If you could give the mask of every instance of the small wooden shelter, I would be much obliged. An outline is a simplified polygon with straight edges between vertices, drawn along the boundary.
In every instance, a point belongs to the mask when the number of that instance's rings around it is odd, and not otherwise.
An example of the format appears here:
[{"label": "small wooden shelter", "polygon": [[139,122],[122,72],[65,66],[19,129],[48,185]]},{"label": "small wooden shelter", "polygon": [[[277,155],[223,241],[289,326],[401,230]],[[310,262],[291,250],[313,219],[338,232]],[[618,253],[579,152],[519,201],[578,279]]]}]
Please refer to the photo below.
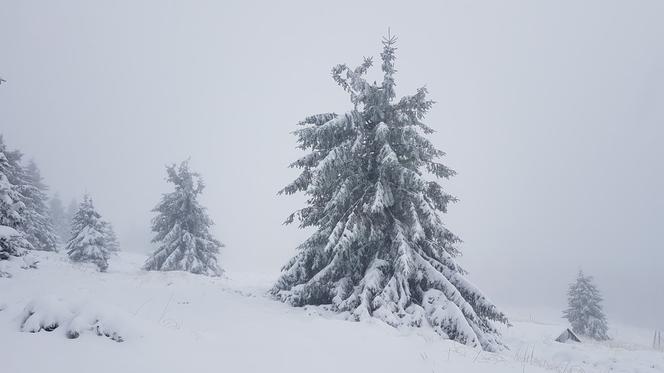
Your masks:
[{"label": "small wooden shelter", "polygon": [[567,328],[557,339],[556,337],[556,341],[562,343],[577,342],[581,342],[581,341],[578,337],[571,329]]}]

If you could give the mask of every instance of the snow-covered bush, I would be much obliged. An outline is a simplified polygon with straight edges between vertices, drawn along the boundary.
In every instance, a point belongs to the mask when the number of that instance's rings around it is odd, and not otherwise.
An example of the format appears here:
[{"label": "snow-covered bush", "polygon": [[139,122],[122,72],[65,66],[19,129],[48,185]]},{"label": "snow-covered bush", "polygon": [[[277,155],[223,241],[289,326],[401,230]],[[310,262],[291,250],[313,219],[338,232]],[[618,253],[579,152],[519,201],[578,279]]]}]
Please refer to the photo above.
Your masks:
[{"label": "snow-covered bush", "polygon": [[69,306],[61,299],[53,297],[46,297],[33,300],[27,304],[22,313],[21,320],[20,330],[26,332],[34,333],[42,331],[52,331],[65,324],[73,317],[73,313]]},{"label": "snow-covered bush", "polygon": [[35,257],[32,255],[28,254],[28,255],[22,257],[23,263],[21,266],[21,269],[36,269],[38,268],[39,260]]},{"label": "snow-covered bush", "polygon": [[105,336],[117,342],[123,342],[125,334],[120,331],[123,330],[123,324],[109,315],[109,313],[95,308],[86,307],[80,310],[71,320],[67,326],[66,333],[67,338],[73,339],[78,338],[83,332],[91,332],[99,336]]},{"label": "snow-covered bush", "polygon": [[110,312],[106,310],[109,306],[103,306],[87,304],[77,305],[56,297],[46,297],[33,300],[26,305],[21,316],[20,331],[34,333],[42,331],[50,332],[60,328],[66,337],[72,339],[78,338],[83,333],[88,332],[100,336],[105,336],[117,342],[124,342],[127,331],[127,323],[125,318],[118,316],[119,312]]},{"label": "snow-covered bush", "polygon": [[363,77],[374,61],[367,59],[355,70],[341,64],[332,69],[333,79],[349,94],[353,109],[344,114],[327,113],[310,116],[299,124],[303,127],[295,131],[300,148],[310,152],[290,165],[303,170],[297,179],[280,192],[288,194],[302,192],[307,195],[307,206],[291,215],[285,223],[300,220],[300,227],[315,227],[313,235],[299,246],[297,255],[284,266],[283,273],[270,292],[279,299],[296,306],[330,304],[335,311],[347,312],[356,320],[374,316],[393,326],[429,324],[441,335],[469,345],[495,350],[501,347],[498,330],[492,322],[508,323],[506,316],[474,286],[464,278],[464,272],[457,264],[459,238],[446,228],[442,218],[449,202],[456,201],[433,178],[449,178],[455,172],[438,161],[443,154],[425,137],[434,131],[422,122],[433,102],[427,98],[427,90],[421,87],[414,95],[395,100],[395,38],[389,37],[383,41],[382,63],[383,83],[371,83]]}]

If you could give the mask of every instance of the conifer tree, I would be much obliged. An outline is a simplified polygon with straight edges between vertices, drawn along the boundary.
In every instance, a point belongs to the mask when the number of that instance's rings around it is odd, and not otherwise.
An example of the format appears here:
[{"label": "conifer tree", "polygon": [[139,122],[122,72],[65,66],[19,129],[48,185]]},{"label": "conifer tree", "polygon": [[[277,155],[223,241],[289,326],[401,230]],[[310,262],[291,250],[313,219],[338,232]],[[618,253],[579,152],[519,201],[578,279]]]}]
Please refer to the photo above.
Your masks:
[{"label": "conifer tree", "polygon": [[217,256],[223,244],[213,237],[209,230],[213,223],[197,199],[205,186],[198,174],[190,171],[187,160],[178,166],[172,165],[167,167],[167,181],[175,186],[175,191],[163,195],[161,201],[152,211],[158,214],[152,219],[152,229],[156,234],[152,242],[158,244],[158,248],[147,260],[144,265],[144,270],[169,271],[184,271],[211,276],[219,276],[223,273],[217,262]]},{"label": "conifer tree", "polygon": [[595,285],[592,277],[584,275],[583,271],[579,271],[576,281],[570,285],[568,293],[568,308],[563,313],[564,317],[569,321],[573,331],[579,334],[598,340],[608,340],[608,324],[601,305],[602,299],[601,293]]},{"label": "conifer tree", "polygon": [[54,228],[59,243],[65,243],[69,236],[71,232],[70,224],[72,220],[68,220],[62,201],[60,198],[58,192],[49,200],[49,212]]},{"label": "conifer tree", "polygon": [[427,323],[442,336],[487,350],[499,350],[502,345],[494,322],[507,323],[507,318],[473,285],[463,277],[465,273],[456,262],[459,238],[446,228],[442,216],[450,202],[455,201],[433,178],[449,178],[455,172],[438,161],[444,154],[426,138],[434,130],[422,122],[433,103],[427,96],[427,89],[421,88],[413,95],[395,99],[395,38],[389,36],[383,40],[382,62],[383,82],[371,83],[363,77],[374,63],[370,57],[354,70],[343,64],[332,68],[332,77],[350,96],[352,109],[344,114],[327,113],[310,116],[300,123],[301,128],[295,131],[300,148],[309,152],[290,166],[303,170],[300,175],[279,193],[304,192],[308,198],[306,206],[289,216],[285,223],[298,219],[301,227],[313,227],[316,232],[299,246],[297,255],[284,266],[282,275],[270,292],[278,298],[295,306],[327,304],[336,311],[349,313],[352,319],[358,320],[374,316],[394,326],[406,325],[419,326]]},{"label": "conifer tree", "polygon": [[65,216],[67,221],[69,222],[69,231],[71,231],[71,226],[75,215],[79,208],[79,203],[75,200],[77,199],[72,199],[69,204],[67,208]]},{"label": "conifer tree", "polygon": [[20,255],[27,249],[31,249],[32,245],[26,240],[21,230],[25,220],[24,214],[26,208],[23,197],[20,192],[21,186],[19,183],[21,170],[19,161],[22,155],[17,151],[9,151],[4,143],[2,136],[0,136],[0,259],[7,259],[12,256],[16,256]]},{"label": "conifer tree", "polygon": [[31,161],[28,166],[24,171],[24,182],[22,194],[24,197],[26,208],[25,221],[23,225],[23,230],[27,239],[36,250],[52,251],[56,251],[57,247],[57,239],[47,204],[47,197],[46,192],[48,188],[43,182],[41,175],[34,161]]},{"label": "conifer tree", "polygon": [[116,253],[120,251],[120,244],[116,234],[111,223],[104,220],[104,230],[110,252],[112,253]]},{"label": "conifer tree", "polygon": [[92,200],[86,195],[78,210],[75,214],[72,223],[72,235],[65,248],[69,257],[73,261],[94,263],[103,273],[108,267],[108,261],[111,251],[108,241],[106,223],[101,219],[101,215],[95,210]]}]

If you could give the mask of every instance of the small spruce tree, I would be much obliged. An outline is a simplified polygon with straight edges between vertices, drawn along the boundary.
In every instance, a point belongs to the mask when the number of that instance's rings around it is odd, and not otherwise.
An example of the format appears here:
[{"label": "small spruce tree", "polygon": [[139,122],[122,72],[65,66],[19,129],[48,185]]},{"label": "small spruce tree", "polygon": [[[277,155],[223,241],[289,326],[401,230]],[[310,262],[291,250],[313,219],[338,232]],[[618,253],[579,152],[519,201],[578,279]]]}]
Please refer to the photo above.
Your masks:
[{"label": "small spruce tree", "polygon": [[406,325],[419,326],[427,323],[442,336],[487,350],[501,349],[498,329],[491,322],[508,323],[506,316],[467,279],[455,259],[460,253],[457,247],[459,238],[447,229],[442,219],[449,203],[455,200],[433,178],[448,178],[455,173],[437,160],[444,154],[425,137],[434,131],[422,122],[433,103],[427,96],[427,90],[421,87],[414,95],[395,100],[395,65],[396,39],[389,36],[383,40],[382,62],[383,82],[371,83],[363,77],[374,62],[369,57],[355,70],[343,64],[332,68],[333,79],[349,94],[353,109],[344,114],[327,113],[310,116],[300,123],[301,129],[295,131],[300,148],[309,152],[290,166],[303,170],[298,178],[280,192],[288,194],[303,192],[308,196],[307,205],[287,218],[286,224],[298,218],[301,227],[314,227],[315,233],[299,246],[297,255],[284,266],[282,275],[271,291],[276,297],[295,306],[328,304],[334,310],[347,313],[356,320],[374,316],[394,326]]},{"label": "small spruce tree", "polygon": [[24,175],[24,184],[22,193],[25,199],[26,208],[25,221],[23,225],[23,230],[26,234],[26,238],[36,250],[52,251],[56,251],[57,247],[57,238],[47,204],[48,198],[46,192],[48,188],[43,182],[41,175],[34,161],[31,161],[25,170]]},{"label": "small spruce tree", "polygon": [[190,171],[187,160],[176,167],[176,165],[167,166],[167,181],[175,186],[175,191],[163,195],[161,201],[152,211],[158,214],[152,219],[152,229],[156,234],[152,242],[158,244],[158,248],[147,260],[144,265],[144,270],[167,271],[184,271],[211,276],[219,276],[223,273],[217,262],[217,256],[223,244],[213,237],[209,230],[213,223],[208,216],[205,208],[196,200],[203,190],[204,186],[199,174]]},{"label": "small spruce tree", "polygon": [[59,243],[66,243],[67,239],[68,239],[71,232],[71,226],[70,228],[71,220],[67,220],[67,215],[65,211],[64,206],[60,197],[57,192],[49,201],[49,212],[54,228],[57,238]]},{"label": "small spruce tree", "polygon": [[104,230],[110,252],[116,254],[120,251],[120,244],[116,234],[111,223],[104,221]]},{"label": "small spruce tree", "polygon": [[75,214],[72,223],[72,235],[65,248],[70,259],[76,262],[87,262],[95,264],[103,272],[107,270],[111,249],[107,234],[106,223],[101,219],[101,215],[95,210],[92,200],[86,195],[78,210]]},{"label": "small spruce tree", "polygon": [[573,331],[579,334],[598,340],[608,340],[608,324],[601,305],[603,299],[591,276],[587,276],[581,271],[579,271],[575,282],[570,285],[568,293],[568,308],[563,313],[563,317],[569,321]]},{"label": "small spruce tree", "polygon": [[71,199],[66,211],[65,216],[66,220],[69,224],[68,228],[71,233],[72,226],[71,226],[75,215],[79,208],[79,203],[75,200],[77,199]]}]

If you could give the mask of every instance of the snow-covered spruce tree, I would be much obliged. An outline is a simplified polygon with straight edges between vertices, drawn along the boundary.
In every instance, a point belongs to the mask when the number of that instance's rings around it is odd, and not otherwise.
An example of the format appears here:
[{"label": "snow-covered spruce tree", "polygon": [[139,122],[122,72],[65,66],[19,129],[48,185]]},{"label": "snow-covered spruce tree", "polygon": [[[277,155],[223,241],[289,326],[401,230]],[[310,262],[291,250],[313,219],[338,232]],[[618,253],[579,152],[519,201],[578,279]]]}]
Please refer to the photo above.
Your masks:
[{"label": "snow-covered spruce tree", "polygon": [[101,216],[95,209],[92,201],[90,197],[86,195],[78,210],[75,214],[72,223],[72,235],[65,248],[70,259],[77,262],[89,262],[95,264],[103,273],[108,267],[108,262],[111,252],[108,241],[106,223],[102,220]]},{"label": "snow-covered spruce tree", "polygon": [[70,226],[71,222],[67,217],[62,201],[57,193],[49,200],[49,214],[54,227],[55,232],[58,239],[58,242],[63,243],[68,239],[71,232]]},{"label": "snow-covered spruce tree", "polygon": [[65,218],[69,225],[68,227],[70,232],[71,230],[71,225],[75,215],[79,208],[79,203],[75,200],[77,199],[72,199],[69,204],[66,211]]},{"label": "snow-covered spruce tree", "polygon": [[120,246],[119,241],[111,223],[104,220],[104,231],[108,244],[109,251],[112,253],[116,253],[120,251]]},{"label": "snow-covered spruce tree", "polygon": [[18,256],[24,253],[25,249],[31,249],[32,245],[25,239],[21,229],[25,221],[24,213],[26,208],[23,197],[20,192],[20,184],[16,181],[20,180],[20,163],[21,153],[17,151],[8,151],[2,137],[0,135],[0,250],[0,260],[5,260],[12,256]]},{"label": "snow-covered spruce tree", "polygon": [[156,234],[152,242],[158,244],[158,248],[147,260],[144,265],[144,270],[169,271],[184,271],[211,276],[220,276],[223,272],[218,265],[217,256],[223,244],[213,237],[209,230],[213,223],[208,216],[205,208],[201,206],[197,199],[205,187],[199,174],[190,171],[187,160],[176,167],[176,165],[167,166],[167,181],[175,185],[175,190],[162,196],[161,202],[152,210],[158,214],[152,219],[152,229]]},{"label": "snow-covered spruce tree", "polygon": [[26,206],[25,221],[23,225],[23,230],[27,239],[36,250],[52,251],[56,251],[57,247],[57,237],[53,225],[47,203],[48,198],[46,192],[48,188],[43,182],[39,171],[35,163],[32,160],[24,171],[24,183],[22,190]]},{"label": "snow-covered spruce tree", "polygon": [[307,206],[288,217],[286,224],[298,218],[301,227],[315,227],[315,233],[298,247],[299,253],[284,266],[282,275],[270,292],[278,298],[293,305],[330,305],[333,310],[347,313],[356,320],[374,316],[394,326],[406,325],[419,326],[428,323],[441,335],[465,344],[493,351],[502,347],[494,322],[507,323],[507,317],[464,277],[464,272],[455,261],[459,239],[444,226],[442,217],[453,198],[432,178],[449,178],[455,172],[437,161],[444,154],[425,137],[434,131],[422,122],[433,102],[427,99],[425,87],[418,89],[416,94],[395,100],[395,38],[389,37],[383,40],[382,63],[383,80],[381,84],[367,82],[364,76],[373,63],[369,57],[357,68],[351,69],[342,64],[332,68],[332,77],[349,95],[354,108],[341,116],[333,113],[310,116],[299,124],[303,127],[296,131],[300,148],[310,152],[290,165],[303,170],[298,178],[279,193],[304,192],[308,197]]},{"label": "snow-covered spruce tree", "polygon": [[608,340],[608,325],[601,306],[602,297],[591,276],[587,276],[581,271],[579,271],[576,281],[570,285],[568,292],[568,308],[563,313],[564,316],[570,323],[574,332],[598,340]]}]

